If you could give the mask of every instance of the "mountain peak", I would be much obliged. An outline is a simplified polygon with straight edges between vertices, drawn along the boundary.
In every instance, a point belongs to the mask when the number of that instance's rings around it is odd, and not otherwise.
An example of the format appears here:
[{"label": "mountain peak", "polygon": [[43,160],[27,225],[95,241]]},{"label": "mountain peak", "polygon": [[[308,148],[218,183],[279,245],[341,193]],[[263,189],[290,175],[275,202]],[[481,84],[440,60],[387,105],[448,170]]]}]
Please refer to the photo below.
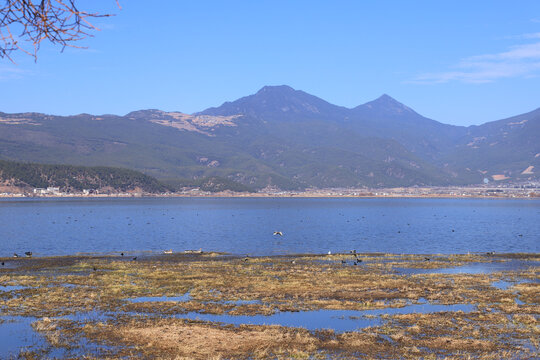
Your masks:
[{"label": "mountain peak", "polygon": [[355,110],[369,110],[379,112],[384,112],[387,116],[392,114],[396,115],[409,114],[416,114],[413,110],[390,96],[386,94],[382,94],[381,96],[374,100],[366,103],[355,108]]},{"label": "mountain peak", "polygon": [[296,91],[296,90],[291,87],[287,85],[278,85],[274,86],[265,86],[260,89],[257,93],[258,94],[273,93],[292,93]]},{"label": "mountain peak", "polygon": [[385,93],[384,93],[376,99],[370,102],[367,103],[370,104],[380,104],[386,106],[390,105],[399,106],[407,108],[407,107],[392,97]]},{"label": "mountain peak", "polygon": [[316,117],[316,118],[333,117],[337,113],[339,114],[345,109],[329,103],[317,97],[300,90],[296,90],[289,86],[285,85],[279,85],[277,86],[265,86],[256,93],[239,99],[232,102],[227,102],[217,108],[210,108],[198,114],[211,115],[242,115],[265,120],[274,119],[286,119],[295,120]]},{"label": "mountain peak", "polygon": [[374,100],[377,101],[393,101],[397,102],[396,100],[387,94],[385,93],[384,93],[376,99]]}]

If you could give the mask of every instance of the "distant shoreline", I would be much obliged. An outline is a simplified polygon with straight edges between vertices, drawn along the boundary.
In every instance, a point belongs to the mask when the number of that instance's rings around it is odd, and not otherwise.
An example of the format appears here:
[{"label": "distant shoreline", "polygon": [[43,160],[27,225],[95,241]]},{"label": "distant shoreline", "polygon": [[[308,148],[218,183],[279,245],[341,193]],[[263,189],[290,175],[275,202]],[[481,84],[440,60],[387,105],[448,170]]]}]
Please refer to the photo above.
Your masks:
[{"label": "distant shoreline", "polygon": [[116,198],[120,199],[135,198],[337,198],[360,199],[458,199],[540,199],[540,194],[530,195],[511,194],[499,195],[458,195],[436,194],[415,195],[409,194],[371,195],[351,195],[329,194],[298,193],[292,194],[254,193],[246,194],[242,193],[213,193],[209,194],[100,194],[86,195],[76,194],[54,195],[27,196],[20,194],[0,195],[0,199],[108,199],[112,199]]}]

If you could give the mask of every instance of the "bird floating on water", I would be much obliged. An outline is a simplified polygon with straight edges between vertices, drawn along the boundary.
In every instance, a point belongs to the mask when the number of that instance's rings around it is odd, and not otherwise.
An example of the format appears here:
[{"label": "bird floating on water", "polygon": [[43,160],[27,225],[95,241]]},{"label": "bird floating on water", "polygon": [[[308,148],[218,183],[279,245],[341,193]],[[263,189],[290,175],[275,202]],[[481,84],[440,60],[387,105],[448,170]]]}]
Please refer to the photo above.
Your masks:
[{"label": "bird floating on water", "polygon": [[135,261],[137,260],[137,257],[133,257],[132,260]]},{"label": "bird floating on water", "polygon": [[32,252],[28,251],[26,252],[25,253],[26,257],[32,257]]},{"label": "bird floating on water", "polygon": [[16,253],[14,253],[13,256],[14,258],[18,258],[20,256]]},{"label": "bird floating on water", "polygon": [[283,236],[283,233],[280,231],[274,231],[273,235],[276,235]]},{"label": "bird floating on water", "polygon": [[119,255],[124,256],[124,253],[123,252]]},{"label": "bird floating on water", "polygon": [[1,262],[1,265],[4,266],[6,264],[3,262]]}]

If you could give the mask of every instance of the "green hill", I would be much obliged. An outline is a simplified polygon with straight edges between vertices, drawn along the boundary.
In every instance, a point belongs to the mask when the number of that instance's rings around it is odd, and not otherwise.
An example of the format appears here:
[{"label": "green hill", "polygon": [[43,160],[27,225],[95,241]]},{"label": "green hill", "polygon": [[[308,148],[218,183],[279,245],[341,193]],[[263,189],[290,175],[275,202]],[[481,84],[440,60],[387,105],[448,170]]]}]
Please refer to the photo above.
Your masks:
[{"label": "green hill", "polygon": [[160,193],[191,189],[198,189],[209,192],[231,191],[238,192],[255,192],[252,188],[225,178],[215,177],[205,177],[198,179],[185,180],[181,179],[174,179],[167,181],[161,181],[137,171],[121,168],[97,166],[93,167],[28,163],[0,160],[0,185],[17,187],[22,189],[57,187],[62,192],[80,192],[84,190],[115,192],[128,192],[138,190],[148,193]]},{"label": "green hill", "polygon": [[25,163],[0,160],[0,181],[9,185],[24,188],[38,188],[57,187],[63,192],[80,192],[84,190],[101,190],[105,189],[123,192],[132,191],[138,189],[148,193],[159,193],[168,191],[172,189],[161,183],[154,178],[134,170],[108,167],[89,167],[65,165],[53,165],[30,163]]}]

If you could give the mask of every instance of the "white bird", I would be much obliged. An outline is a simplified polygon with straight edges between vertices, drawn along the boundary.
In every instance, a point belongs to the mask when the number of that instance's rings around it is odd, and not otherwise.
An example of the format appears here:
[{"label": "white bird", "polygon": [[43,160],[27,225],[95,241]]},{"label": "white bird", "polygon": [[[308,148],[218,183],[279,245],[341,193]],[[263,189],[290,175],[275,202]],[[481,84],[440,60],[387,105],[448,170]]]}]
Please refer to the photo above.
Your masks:
[{"label": "white bird", "polygon": [[168,250],[164,250],[163,253],[166,254],[172,254],[173,253],[172,249]]},{"label": "white bird", "polygon": [[274,231],[273,235],[276,235],[283,236],[283,233],[280,231]]}]

